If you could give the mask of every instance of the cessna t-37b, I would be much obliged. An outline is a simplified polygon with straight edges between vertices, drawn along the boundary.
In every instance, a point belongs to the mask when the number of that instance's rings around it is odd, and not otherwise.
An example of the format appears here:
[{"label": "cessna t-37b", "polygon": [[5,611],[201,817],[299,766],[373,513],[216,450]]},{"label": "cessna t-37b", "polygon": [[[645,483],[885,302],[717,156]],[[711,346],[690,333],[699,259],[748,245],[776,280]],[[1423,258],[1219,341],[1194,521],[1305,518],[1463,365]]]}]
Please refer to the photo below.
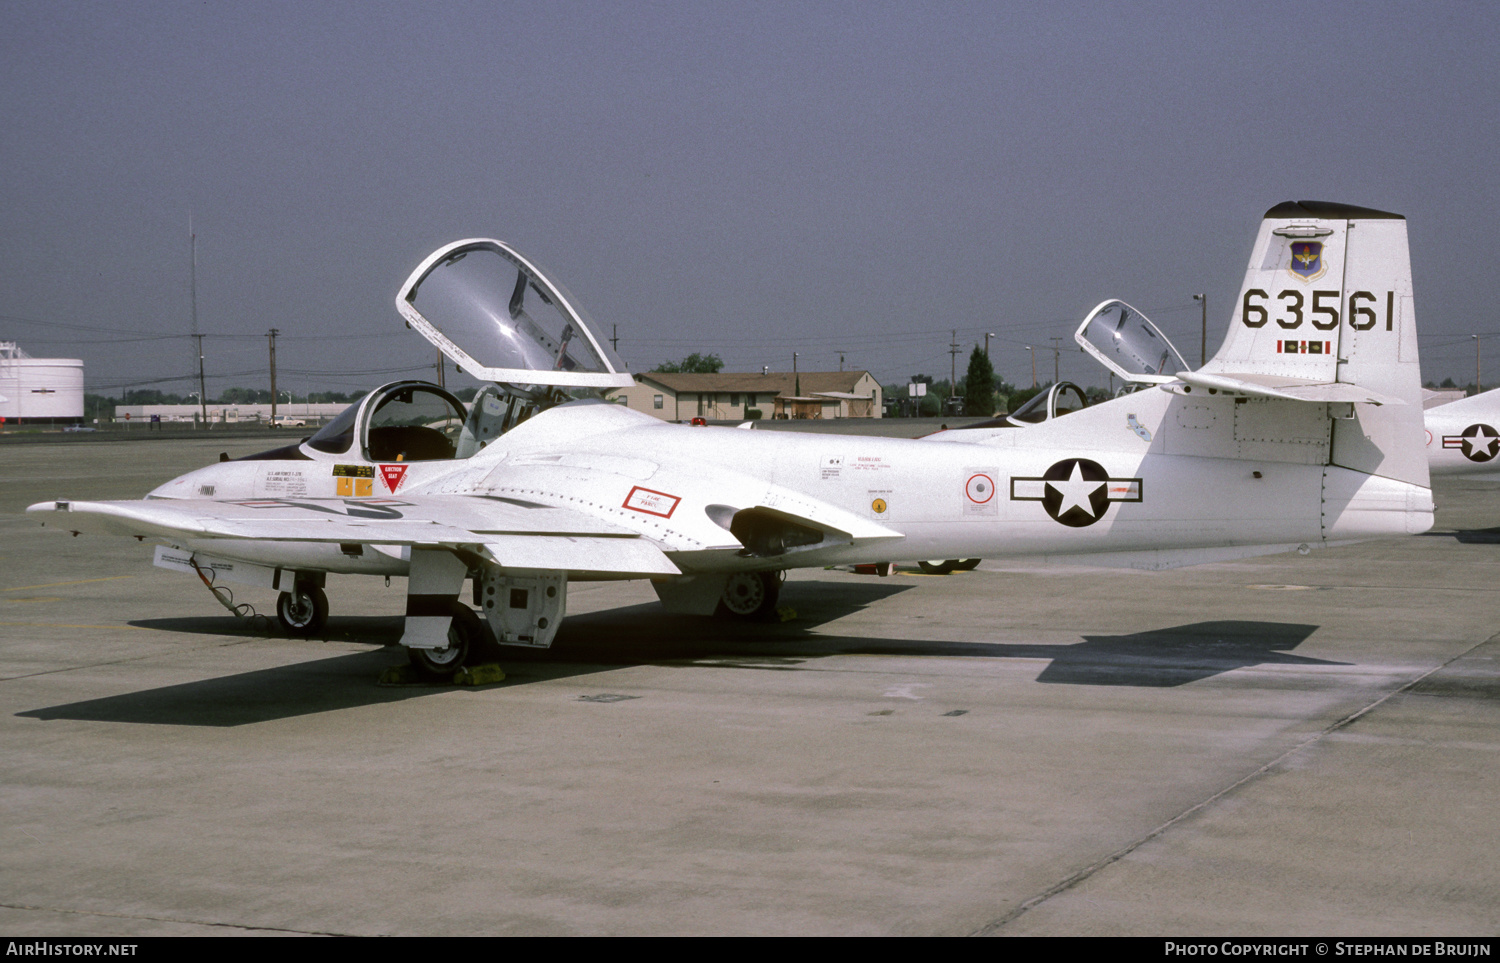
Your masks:
[{"label": "cessna t-37b", "polygon": [[289,632],[313,634],[328,616],[323,577],[329,572],[408,577],[404,643],[418,667],[439,675],[493,654],[492,644],[548,647],[564,614],[570,580],[649,579],[670,612],[756,616],[774,607],[782,572],[791,568],[925,559],[1069,556],[1087,562],[1159,568],[1418,533],[1432,524],[1406,226],[1400,215],[1320,202],[1287,202],[1269,210],[1261,225],[1229,334],[1215,358],[1196,373],[1102,329],[1093,341],[1143,389],[1021,430],[971,431],[952,443],[672,425],[600,399],[599,391],[632,383],[571,295],[508,244],[488,239],[461,240],[435,251],[413,272],[396,299],[402,318],[484,386],[468,407],[437,386],[407,381],[380,387],[303,443],[199,469],[158,488],[141,501],[43,503],[30,507],[43,523],[64,531],[154,537],[157,563],[214,580],[259,584],[279,592],[278,616]]}]

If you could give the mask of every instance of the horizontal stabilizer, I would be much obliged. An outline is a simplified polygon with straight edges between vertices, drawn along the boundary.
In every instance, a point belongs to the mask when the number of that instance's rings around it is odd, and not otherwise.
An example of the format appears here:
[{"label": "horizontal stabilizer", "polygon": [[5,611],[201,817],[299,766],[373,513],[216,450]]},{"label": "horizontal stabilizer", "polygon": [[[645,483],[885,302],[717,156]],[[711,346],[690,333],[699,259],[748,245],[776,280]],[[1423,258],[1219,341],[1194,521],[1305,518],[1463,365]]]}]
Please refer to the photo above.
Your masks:
[{"label": "horizontal stabilizer", "polygon": [[1194,387],[1246,394],[1252,396],[1318,403],[1351,403],[1381,405],[1407,405],[1404,399],[1375,391],[1355,384],[1339,382],[1308,382],[1302,380],[1255,374],[1211,374],[1192,372],[1185,372],[1178,375],[1179,380]]}]

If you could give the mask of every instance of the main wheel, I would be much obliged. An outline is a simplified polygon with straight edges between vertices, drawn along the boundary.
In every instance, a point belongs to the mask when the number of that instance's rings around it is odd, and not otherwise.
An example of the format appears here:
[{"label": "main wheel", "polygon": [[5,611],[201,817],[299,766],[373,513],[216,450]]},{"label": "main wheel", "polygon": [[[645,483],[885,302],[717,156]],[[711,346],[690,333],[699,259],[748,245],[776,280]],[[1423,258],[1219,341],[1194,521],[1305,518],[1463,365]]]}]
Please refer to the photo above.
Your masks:
[{"label": "main wheel", "polygon": [[730,575],[720,600],[717,615],[752,621],[767,618],[775,611],[782,579],[780,572],[743,572]]},{"label": "main wheel", "polygon": [[448,647],[438,649],[408,648],[408,657],[411,664],[430,676],[444,678],[452,675],[465,665],[493,657],[489,633],[478,615],[468,606],[455,600],[450,607],[452,618],[448,634]]},{"label": "main wheel", "polygon": [[982,561],[982,559],[974,558],[960,561],[954,568],[955,571],[970,571],[976,568]]},{"label": "main wheel", "polygon": [[326,624],[328,613],[328,602],[324,591],[316,586],[299,584],[290,592],[282,592],[278,597],[276,609],[278,620],[286,633],[291,636],[310,637],[322,631]]},{"label": "main wheel", "polygon": [[949,560],[922,560],[918,562],[919,569],[926,574],[939,574],[944,575],[948,574],[961,565],[960,560],[953,559]]}]

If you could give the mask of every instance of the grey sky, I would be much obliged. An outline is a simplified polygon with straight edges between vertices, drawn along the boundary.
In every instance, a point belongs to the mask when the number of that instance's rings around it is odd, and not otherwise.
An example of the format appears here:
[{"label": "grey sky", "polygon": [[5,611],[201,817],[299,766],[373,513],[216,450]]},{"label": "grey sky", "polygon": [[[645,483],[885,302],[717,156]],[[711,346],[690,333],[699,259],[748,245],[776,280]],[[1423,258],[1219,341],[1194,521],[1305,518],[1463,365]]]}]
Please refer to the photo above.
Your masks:
[{"label": "grey sky", "polygon": [[[1395,211],[1409,218],[1425,377],[1473,378],[1473,333],[1500,333],[1488,296],[1496,244],[1500,12],[1485,4],[344,3],[78,3],[5,1],[0,7],[0,333],[38,355],[84,357],[89,391],[186,376],[195,364],[188,333],[188,214],[198,233],[198,302],[212,393],[229,384],[265,385],[266,329],[277,326],[280,384],[297,389],[369,387],[433,360],[434,352],[401,325],[391,299],[418,259],[443,242],[472,235],[502,237],[550,269],[606,328],[618,323],[621,354],[636,371],[696,350],[719,352],[734,370],[788,370],[795,350],[804,370],[867,366],[884,382],[949,371],[949,330],[967,346],[995,331],[991,354],[1005,378],[1029,384],[1027,345],[1064,339],[1093,303],[1120,296],[1156,319],[1192,361],[1198,357],[1198,290],[1210,295],[1210,354],[1223,336],[1259,215],[1283,199],[1332,200]],[[1101,381],[1075,347],[1062,353],[1063,377]],[[179,337],[127,342],[130,331]],[[1487,342],[1500,376],[1500,335]]]}]

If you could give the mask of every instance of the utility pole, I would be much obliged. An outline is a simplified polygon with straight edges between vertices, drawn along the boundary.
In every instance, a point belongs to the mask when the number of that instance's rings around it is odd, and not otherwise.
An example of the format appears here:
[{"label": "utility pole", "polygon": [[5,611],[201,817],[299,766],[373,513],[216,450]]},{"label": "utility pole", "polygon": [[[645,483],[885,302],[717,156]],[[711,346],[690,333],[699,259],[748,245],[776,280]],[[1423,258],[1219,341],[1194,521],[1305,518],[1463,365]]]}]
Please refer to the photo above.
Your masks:
[{"label": "utility pole", "polygon": [[956,379],[956,357],[961,349],[956,339],[956,328],[951,331],[951,338],[949,347],[950,355],[950,390],[943,406],[945,415],[952,407],[957,392]]},{"label": "utility pole", "polygon": [[445,388],[445,358],[440,348],[437,352],[437,362],[436,366],[437,372],[437,383],[440,388]]},{"label": "utility pole", "polygon": [[275,428],[277,413],[277,396],[275,340],[280,330],[274,327],[268,330],[269,352],[270,387],[272,397],[271,404],[271,425]]},{"label": "utility pole", "polygon": [[1479,335],[1474,335],[1473,338],[1475,342],[1476,352],[1476,376],[1475,380],[1476,390],[1476,394],[1482,392],[1481,371],[1481,362],[1480,339]]},{"label": "utility pole", "polygon": [[190,241],[190,314],[192,335],[197,341],[199,376],[200,388],[199,393],[202,422],[206,430],[208,426],[206,412],[206,395],[202,341],[202,336],[199,332],[196,305],[196,236],[192,226],[191,213],[189,219]]},{"label": "utility pole", "polygon": [[1031,386],[1034,390],[1037,386],[1035,359],[1035,351],[1034,347],[1029,345],[1025,347],[1031,354],[1032,386]]},{"label": "utility pole", "polygon": [[987,361],[990,356],[990,350],[989,343],[991,338],[997,336],[993,333],[985,333],[985,346],[984,350]]},{"label": "utility pole", "polygon": [[1194,300],[1201,302],[1201,327],[1200,368],[1206,363],[1206,293],[1201,293],[1192,295]]},{"label": "utility pole", "polygon": [[203,334],[193,334],[197,342],[199,378],[200,387],[199,391],[200,403],[203,425],[207,428],[205,383],[204,360],[202,345]]},{"label": "utility pole", "polygon": [[1060,337],[1055,336],[1050,339],[1054,341],[1054,384],[1060,383],[1060,347],[1055,343],[1061,340]]},{"label": "utility pole", "polygon": [[612,323],[612,336],[610,340],[612,345],[612,349],[615,354],[618,355],[618,340],[617,323]]}]

